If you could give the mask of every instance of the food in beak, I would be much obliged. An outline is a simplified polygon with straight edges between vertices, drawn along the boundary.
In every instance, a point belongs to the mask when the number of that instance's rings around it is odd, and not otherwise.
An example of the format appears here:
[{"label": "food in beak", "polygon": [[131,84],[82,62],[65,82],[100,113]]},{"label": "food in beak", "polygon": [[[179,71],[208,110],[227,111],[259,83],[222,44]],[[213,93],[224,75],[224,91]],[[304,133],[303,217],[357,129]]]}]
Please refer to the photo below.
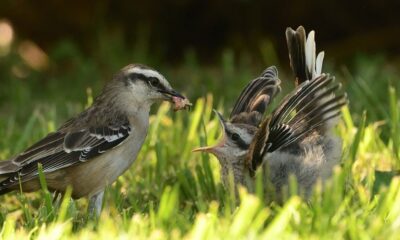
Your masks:
[{"label": "food in beak", "polygon": [[183,109],[190,108],[191,105],[192,107],[192,104],[187,98],[183,98],[175,96],[172,97],[173,106],[173,110],[176,111]]}]

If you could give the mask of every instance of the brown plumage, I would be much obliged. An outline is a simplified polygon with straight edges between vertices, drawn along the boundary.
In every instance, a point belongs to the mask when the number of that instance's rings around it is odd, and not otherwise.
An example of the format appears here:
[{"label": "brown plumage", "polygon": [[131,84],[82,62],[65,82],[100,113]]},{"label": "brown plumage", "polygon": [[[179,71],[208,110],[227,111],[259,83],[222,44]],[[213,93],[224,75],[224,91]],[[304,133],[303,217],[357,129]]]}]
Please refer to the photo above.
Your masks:
[{"label": "brown plumage", "polygon": [[93,105],[75,117],[70,119],[55,132],[51,133],[12,159],[0,162],[0,195],[18,189],[21,182],[23,191],[29,192],[40,189],[38,178],[38,164],[42,165],[49,189],[53,191],[64,192],[67,186],[73,186],[72,197],[77,198],[88,196],[91,200],[90,211],[100,213],[102,198],[105,186],[113,183],[135,160],[147,134],[150,107],[154,102],[165,100],[172,102],[179,108],[185,108],[181,101],[187,102],[187,99],[175,91],[164,77],[155,70],[145,66],[136,64],[127,66],[118,72],[114,77],[104,88],[102,92],[95,100]]}]

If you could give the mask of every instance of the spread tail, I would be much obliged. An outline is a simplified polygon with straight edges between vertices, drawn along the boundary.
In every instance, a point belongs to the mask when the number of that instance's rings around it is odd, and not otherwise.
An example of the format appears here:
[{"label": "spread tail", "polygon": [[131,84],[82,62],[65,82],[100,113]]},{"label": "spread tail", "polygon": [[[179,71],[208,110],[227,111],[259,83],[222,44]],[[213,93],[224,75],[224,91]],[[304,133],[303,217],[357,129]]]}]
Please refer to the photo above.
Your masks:
[{"label": "spread tail", "polygon": [[289,27],[286,30],[286,38],[288,47],[290,63],[292,70],[295,75],[297,84],[300,84],[304,82],[315,78],[321,75],[323,61],[324,55],[324,51],[320,52],[316,58],[316,46],[314,38],[316,33],[313,31],[311,31],[306,38],[306,32],[303,26],[299,26],[296,31]]}]

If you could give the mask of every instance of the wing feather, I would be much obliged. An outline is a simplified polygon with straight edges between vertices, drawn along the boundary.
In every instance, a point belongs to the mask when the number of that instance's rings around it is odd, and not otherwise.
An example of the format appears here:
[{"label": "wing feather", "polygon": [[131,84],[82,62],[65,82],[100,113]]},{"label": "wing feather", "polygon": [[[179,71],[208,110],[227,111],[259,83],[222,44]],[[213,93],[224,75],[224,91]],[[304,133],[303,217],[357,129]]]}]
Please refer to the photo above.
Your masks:
[{"label": "wing feather", "polygon": [[326,75],[322,75],[312,80],[304,82],[294,91],[285,98],[277,109],[272,114],[271,118],[266,119],[262,124],[251,145],[247,161],[253,172],[262,162],[266,153],[284,149],[290,145],[297,142],[314,133],[322,134],[329,129],[329,121],[340,116],[340,108],[347,104],[347,98],[346,94],[337,94],[340,89],[340,84],[335,82],[333,77]]},{"label": "wing feather", "polygon": [[231,122],[236,123],[245,123],[258,126],[265,111],[267,107],[275,96],[280,92],[280,81],[278,77],[278,72],[275,66],[271,66],[265,70],[259,77],[251,81],[243,90],[237,100],[230,115]]},{"label": "wing feather", "polygon": [[64,133],[58,132],[49,134],[49,135],[29,148],[15,159],[10,161],[15,167],[13,173],[7,172],[7,177],[9,177],[0,183],[0,191],[17,184],[19,178],[23,182],[28,181],[34,178],[38,175],[38,164],[42,164],[44,173],[52,172],[60,169],[78,164],[92,159],[108,150],[118,146],[131,134],[131,129],[128,120],[120,126],[108,126],[84,129],[79,131]]}]

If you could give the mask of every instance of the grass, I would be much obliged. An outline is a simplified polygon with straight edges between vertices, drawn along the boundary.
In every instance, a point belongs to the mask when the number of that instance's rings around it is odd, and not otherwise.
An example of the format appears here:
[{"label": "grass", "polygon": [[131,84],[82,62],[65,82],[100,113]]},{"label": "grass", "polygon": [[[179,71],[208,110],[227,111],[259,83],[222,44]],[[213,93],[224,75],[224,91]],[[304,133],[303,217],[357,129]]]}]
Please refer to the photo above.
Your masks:
[{"label": "grass", "polygon": [[[240,203],[224,189],[219,180],[219,166],[216,158],[203,154],[194,154],[190,151],[195,147],[214,143],[219,137],[218,121],[212,113],[213,107],[227,113],[242,87],[261,71],[245,60],[235,61],[238,57],[226,50],[218,67],[201,67],[192,53],[188,53],[184,64],[179,67],[162,69],[177,89],[183,89],[195,104],[191,112],[172,112],[169,104],[165,103],[156,108],[150,120],[151,126],[145,143],[135,164],[106,191],[103,211],[98,221],[88,219],[86,212],[87,200],[83,199],[74,201],[70,199],[71,189],[61,198],[51,201],[51,194],[47,191],[45,182],[41,181],[43,190],[36,193],[22,194],[17,192],[0,197],[1,204],[0,211],[1,239],[109,239],[113,238],[162,239],[250,239],[257,238],[324,239],[397,239],[400,231],[400,180],[394,170],[399,169],[400,118],[399,103],[400,76],[393,66],[382,57],[359,56],[348,66],[331,66],[331,72],[335,72],[348,94],[351,102],[350,107],[343,110],[343,117],[336,131],[344,141],[342,164],[335,168],[334,175],[323,189],[318,184],[308,203],[294,193],[287,197],[283,205],[264,202],[261,190],[254,195],[240,189]],[[116,52],[124,56],[119,58],[110,50],[100,50],[98,59],[115,59],[109,68],[103,68],[101,62],[87,59],[68,43],[64,43],[48,55],[56,63],[47,72],[35,72],[28,69],[29,77],[21,79],[12,74],[12,68],[23,64],[14,51],[8,57],[0,59],[0,76],[3,82],[0,91],[0,159],[9,158],[53,130],[69,117],[80,111],[92,101],[92,92],[98,92],[106,77],[125,63],[130,57],[120,50]],[[147,63],[153,62],[143,55],[137,57]],[[284,89],[291,89],[290,83],[284,83]],[[282,79],[290,74],[281,73]]]}]

